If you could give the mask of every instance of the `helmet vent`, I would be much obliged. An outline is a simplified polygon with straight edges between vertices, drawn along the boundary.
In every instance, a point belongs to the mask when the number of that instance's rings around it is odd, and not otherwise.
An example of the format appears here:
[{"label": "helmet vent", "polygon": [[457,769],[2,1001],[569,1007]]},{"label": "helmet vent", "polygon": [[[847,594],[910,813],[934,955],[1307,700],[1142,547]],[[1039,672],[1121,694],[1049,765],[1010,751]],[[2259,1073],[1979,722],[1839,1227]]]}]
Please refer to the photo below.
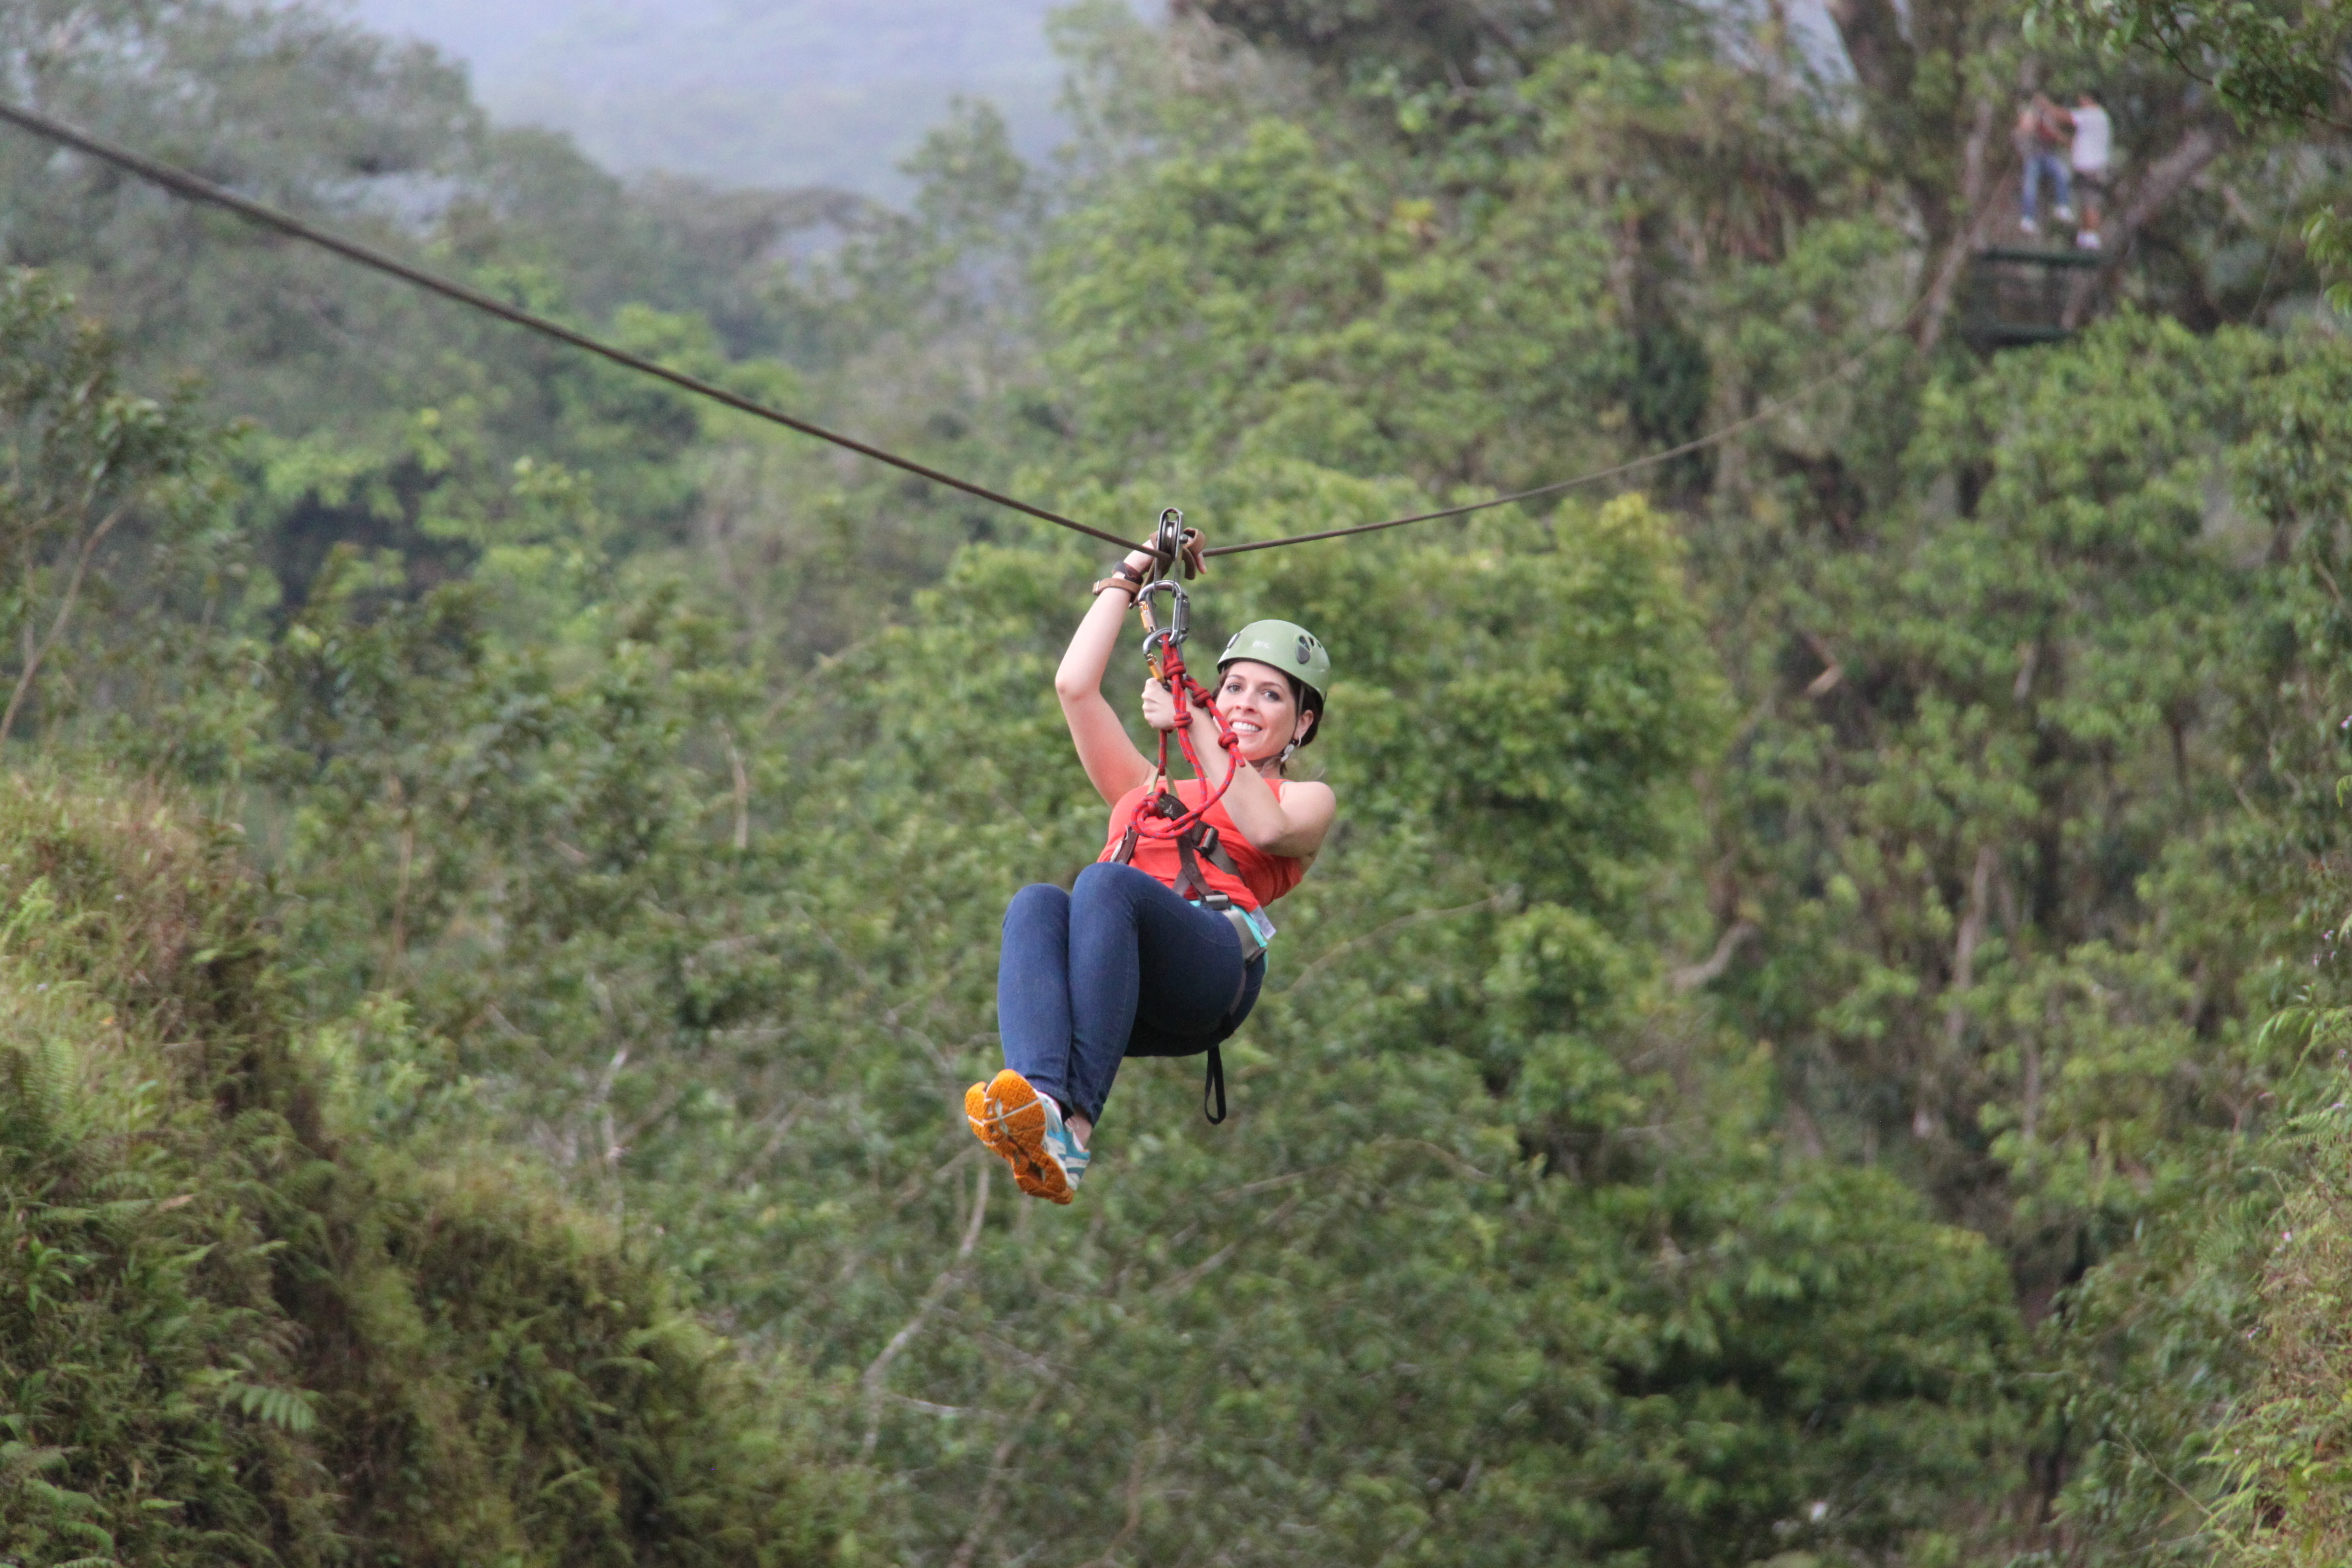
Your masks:
[{"label": "helmet vent", "polygon": [[1312,641],[1307,635],[1300,635],[1297,640],[1295,656],[1296,662],[1302,666],[1306,665],[1311,661],[1313,649]]}]

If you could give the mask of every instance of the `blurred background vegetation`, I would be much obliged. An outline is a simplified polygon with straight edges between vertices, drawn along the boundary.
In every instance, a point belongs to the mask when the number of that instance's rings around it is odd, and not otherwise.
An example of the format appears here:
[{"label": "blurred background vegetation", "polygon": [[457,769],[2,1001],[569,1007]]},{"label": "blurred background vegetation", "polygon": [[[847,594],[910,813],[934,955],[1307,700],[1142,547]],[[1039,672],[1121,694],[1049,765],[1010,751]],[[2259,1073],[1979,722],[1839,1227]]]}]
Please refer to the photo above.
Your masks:
[{"label": "blurred background vegetation", "polygon": [[[2352,357],[2332,306],[2346,149],[2332,12],[2021,11],[1989,0],[1839,0],[1821,14],[1661,0],[1191,0],[1148,18],[1099,0],[1054,13],[1066,148],[1041,161],[991,104],[957,104],[903,161],[904,201],[609,169],[561,135],[493,121],[450,59],[329,12],[211,0],[30,0],[0,10],[6,94],[803,414],[1125,531],[1176,503],[1221,542],[1322,528],[1556,478],[1768,411],[1738,438],[1595,495],[1224,563],[1197,594],[1205,639],[1266,612],[1317,626],[1340,670],[1319,761],[1346,807],[1232,1053],[1235,1119],[1203,1126],[1189,1063],[1128,1073],[1075,1208],[1020,1202],[957,1119],[960,1090],[993,1064],[993,936],[1008,892],[1091,859],[1103,816],[1068,754],[1047,678],[1104,552],[481,321],[11,133],[0,138],[0,678],[0,1128],[0,1557],[27,1562],[1656,1565],[2325,1563],[2345,1560],[2348,1023]],[[1970,258],[2016,238],[2011,117],[2033,89],[2097,94],[2123,149],[2099,266],[2079,270],[2066,340],[1988,356],[1969,343]]]},{"label": "blurred background vegetation", "polygon": [[899,165],[957,96],[987,99],[1000,109],[1022,154],[1041,159],[1060,139],[1055,104],[1061,74],[1045,34],[1053,0],[764,0],[759,5],[730,0],[519,0],[492,8],[454,0],[352,0],[351,13],[372,31],[430,41],[468,67],[477,99],[499,120],[543,126],[570,135],[597,162],[622,173],[669,172],[733,186],[784,188],[821,185],[898,202],[914,188]]}]

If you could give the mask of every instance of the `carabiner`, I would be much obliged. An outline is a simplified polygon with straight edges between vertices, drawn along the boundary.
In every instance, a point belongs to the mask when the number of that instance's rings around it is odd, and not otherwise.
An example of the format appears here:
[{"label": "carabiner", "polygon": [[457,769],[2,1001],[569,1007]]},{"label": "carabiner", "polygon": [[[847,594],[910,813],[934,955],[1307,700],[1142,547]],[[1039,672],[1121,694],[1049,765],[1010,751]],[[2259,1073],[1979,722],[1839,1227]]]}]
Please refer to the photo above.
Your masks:
[{"label": "carabiner", "polygon": [[[1136,605],[1150,633],[1146,646],[1155,638],[1181,645],[1189,636],[1189,598],[1182,586],[1172,578],[1160,578],[1144,584],[1137,592]],[[1164,592],[1171,600],[1169,626],[1161,627],[1151,611],[1150,601],[1153,596]]]},{"label": "carabiner", "polygon": [[[1189,600],[1181,585],[1171,578],[1161,578],[1144,584],[1137,593],[1135,604],[1146,630],[1142,648],[1147,667],[1155,680],[1165,679],[1160,655],[1162,648],[1179,648],[1189,635]],[[1165,592],[1171,600],[1170,624],[1161,626],[1153,613],[1150,602],[1152,595]]]}]

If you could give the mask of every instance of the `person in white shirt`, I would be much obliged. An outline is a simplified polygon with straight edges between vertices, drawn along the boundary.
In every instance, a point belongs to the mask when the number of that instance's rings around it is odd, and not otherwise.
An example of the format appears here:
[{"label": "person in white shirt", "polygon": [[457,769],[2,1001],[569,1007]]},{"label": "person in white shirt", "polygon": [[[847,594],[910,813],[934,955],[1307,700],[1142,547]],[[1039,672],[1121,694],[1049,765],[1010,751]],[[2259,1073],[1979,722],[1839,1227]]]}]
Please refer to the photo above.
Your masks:
[{"label": "person in white shirt", "polygon": [[2112,159],[2113,138],[2112,123],[2107,112],[2088,91],[2080,93],[2070,116],[2073,128],[2070,153],[2074,187],[2081,207],[2082,226],[2077,235],[2078,247],[2097,250],[2102,242],[2099,230]]}]

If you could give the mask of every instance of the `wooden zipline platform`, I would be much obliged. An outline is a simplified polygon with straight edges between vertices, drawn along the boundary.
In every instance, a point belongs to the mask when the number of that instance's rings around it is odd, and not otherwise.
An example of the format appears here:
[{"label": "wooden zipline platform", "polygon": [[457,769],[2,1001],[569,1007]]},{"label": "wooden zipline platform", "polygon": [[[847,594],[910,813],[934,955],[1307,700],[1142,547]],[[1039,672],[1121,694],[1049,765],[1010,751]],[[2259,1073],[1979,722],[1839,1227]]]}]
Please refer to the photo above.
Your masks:
[{"label": "wooden zipline platform", "polygon": [[2076,329],[2067,324],[2068,309],[2077,284],[2108,262],[2107,252],[2069,247],[1991,247],[1976,250],[1968,268],[1961,312],[1961,337],[1981,352],[2063,340]]}]

